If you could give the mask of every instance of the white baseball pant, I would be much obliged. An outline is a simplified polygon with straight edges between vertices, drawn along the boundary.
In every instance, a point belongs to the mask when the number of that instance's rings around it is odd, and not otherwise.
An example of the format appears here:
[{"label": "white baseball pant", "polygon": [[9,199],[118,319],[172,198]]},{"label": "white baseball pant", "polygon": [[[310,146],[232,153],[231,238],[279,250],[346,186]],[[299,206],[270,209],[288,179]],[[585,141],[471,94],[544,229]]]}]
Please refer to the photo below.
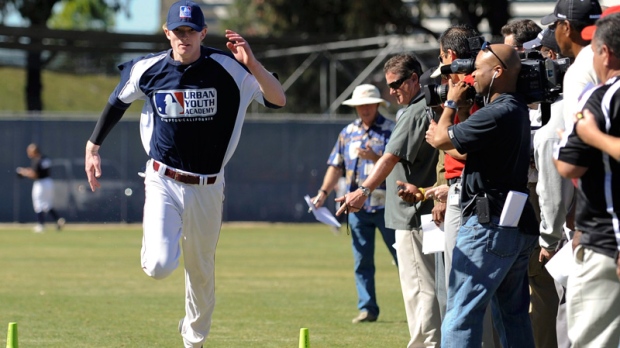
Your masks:
[{"label": "white baseball pant", "polygon": [[214,269],[215,265],[215,253],[221,227],[224,193],[224,175],[220,173],[215,183],[210,185],[191,185],[178,182],[161,174],[165,171],[165,166],[160,167],[159,172],[154,171],[151,160],[147,164],[145,183],[145,201],[143,221],[143,239],[141,257],[142,268],[146,274],[156,279],[162,279],[170,275],[178,266],[182,248],[185,267],[185,307],[186,313],[181,330],[185,348],[198,348],[202,346],[209,332],[215,303]]},{"label": "white baseball pant", "polygon": [[33,181],[32,194],[32,198],[33,206],[35,213],[47,212],[53,208],[54,190],[53,180],[49,177]]}]

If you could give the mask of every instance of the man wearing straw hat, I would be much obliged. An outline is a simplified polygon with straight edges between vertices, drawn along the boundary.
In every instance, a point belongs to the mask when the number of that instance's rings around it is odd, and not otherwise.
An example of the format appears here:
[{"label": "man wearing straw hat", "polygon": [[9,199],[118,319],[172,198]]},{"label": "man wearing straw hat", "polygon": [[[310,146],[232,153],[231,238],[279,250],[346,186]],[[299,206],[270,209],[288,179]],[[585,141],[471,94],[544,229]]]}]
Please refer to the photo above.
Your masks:
[{"label": "man wearing straw hat", "polygon": [[[370,84],[362,84],[355,88],[351,99],[344,101],[343,104],[355,107],[359,118],[343,128],[327,162],[328,168],[318,193],[312,200],[317,207],[322,206],[339,179],[344,175],[346,179],[347,192],[356,191],[372,170],[376,161],[380,158],[392,133],[395,123],[381,115],[378,110],[380,105],[387,106],[388,102],[381,98],[378,88]],[[395,231],[385,226],[384,214],[385,196],[385,181],[373,192],[358,212],[349,214],[348,220],[351,230],[355,278],[358,297],[359,315],[352,319],[352,323],[373,322],[377,320],[379,312],[375,291],[374,267],[375,230],[379,229],[390,254],[396,263],[396,252],[393,246],[395,239]]]}]

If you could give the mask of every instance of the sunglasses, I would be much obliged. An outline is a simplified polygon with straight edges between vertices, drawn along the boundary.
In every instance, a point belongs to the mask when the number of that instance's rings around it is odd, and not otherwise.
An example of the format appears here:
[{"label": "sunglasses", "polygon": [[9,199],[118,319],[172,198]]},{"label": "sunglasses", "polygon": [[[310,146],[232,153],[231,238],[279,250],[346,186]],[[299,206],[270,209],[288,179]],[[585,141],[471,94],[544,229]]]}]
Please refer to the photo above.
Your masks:
[{"label": "sunglasses", "polygon": [[387,84],[389,88],[393,89],[395,90],[400,88],[404,81],[405,81],[411,77],[404,77],[400,79]]},{"label": "sunglasses", "polygon": [[482,51],[487,50],[493,54],[499,61],[504,69],[507,70],[509,70],[508,69],[506,65],[494,51],[493,51],[491,47],[491,43],[487,41],[486,41],[482,44],[481,49]]},{"label": "sunglasses", "polygon": [[443,56],[440,52],[440,55],[438,57],[439,63],[442,64],[443,64]]}]

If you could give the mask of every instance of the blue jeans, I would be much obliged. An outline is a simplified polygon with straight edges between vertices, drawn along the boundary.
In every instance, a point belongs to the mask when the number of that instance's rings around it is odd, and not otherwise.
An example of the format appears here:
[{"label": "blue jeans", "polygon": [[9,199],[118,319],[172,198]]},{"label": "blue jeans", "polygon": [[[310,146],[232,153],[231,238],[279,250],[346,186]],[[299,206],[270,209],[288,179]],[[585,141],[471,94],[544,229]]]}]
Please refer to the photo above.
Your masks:
[{"label": "blue jeans", "polygon": [[393,246],[395,239],[395,231],[385,227],[384,209],[371,213],[361,211],[349,214],[349,220],[352,236],[352,247],[354,259],[354,265],[355,279],[358,296],[358,309],[362,311],[366,311],[375,316],[379,316],[379,309],[376,298],[375,289],[375,281],[374,277],[375,273],[374,257],[375,245],[375,230],[378,228],[388,249],[396,263],[396,252]]},{"label": "blue jeans", "polygon": [[513,347],[525,348],[534,347],[532,328],[528,312],[530,302],[527,275],[529,257],[537,240],[537,236],[522,234],[517,227],[503,227],[497,225],[499,218],[493,217],[490,224],[479,224],[476,214],[468,219],[458,232],[449,281],[447,311],[442,327],[442,348],[459,347],[480,347],[482,340],[482,322],[487,307],[493,301],[493,316],[504,348]]}]

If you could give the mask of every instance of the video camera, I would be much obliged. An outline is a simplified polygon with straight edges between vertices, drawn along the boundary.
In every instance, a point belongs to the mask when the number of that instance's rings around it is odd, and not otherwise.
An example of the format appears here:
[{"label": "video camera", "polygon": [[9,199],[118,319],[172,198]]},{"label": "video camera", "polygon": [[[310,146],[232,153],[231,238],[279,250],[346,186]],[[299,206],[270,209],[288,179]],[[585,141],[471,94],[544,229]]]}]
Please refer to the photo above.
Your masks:
[{"label": "video camera", "polygon": [[[477,54],[481,49],[482,45],[485,41],[484,37],[480,36],[475,36],[477,37],[468,38],[468,51],[471,57],[467,59],[456,59],[449,65],[444,65],[440,67],[441,75],[446,75],[458,73],[472,73],[475,69],[475,58]],[[439,82],[436,84],[431,84],[422,86],[426,102],[428,106],[435,106],[443,104],[447,100],[448,85]],[[472,85],[467,90],[466,96],[468,100],[474,100],[476,96],[476,92]]]},{"label": "video camera", "polygon": [[533,50],[525,51],[521,60],[521,70],[517,79],[517,92],[524,96],[526,103],[554,103],[562,92],[562,85],[564,76],[570,64],[570,58],[562,58],[555,60],[544,58],[539,51]]},{"label": "video camera", "polygon": [[[521,94],[527,103],[553,103],[558,97],[562,91],[562,84],[563,78],[570,64],[569,58],[563,58],[555,60],[544,58],[541,53],[535,50],[529,50],[520,55],[521,59],[521,69],[517,81],[517,93]],[[475,58],[469,58],[467,59],[456,59],[449,65],[445,65],[441,67],[441,75],[456,74],[471,74],[475,69]],[[424,92],[427,105],[432,106],[439,105],[445,102],[448,89],[448,85],[428,85],[423,87]],[[472,56],[480,50],[484,39],[483,37],[475,37],[469,39],[469,45]],[[471,99],[475,98],[470,95],[472,87],[468,90],[467,98]]]}]

